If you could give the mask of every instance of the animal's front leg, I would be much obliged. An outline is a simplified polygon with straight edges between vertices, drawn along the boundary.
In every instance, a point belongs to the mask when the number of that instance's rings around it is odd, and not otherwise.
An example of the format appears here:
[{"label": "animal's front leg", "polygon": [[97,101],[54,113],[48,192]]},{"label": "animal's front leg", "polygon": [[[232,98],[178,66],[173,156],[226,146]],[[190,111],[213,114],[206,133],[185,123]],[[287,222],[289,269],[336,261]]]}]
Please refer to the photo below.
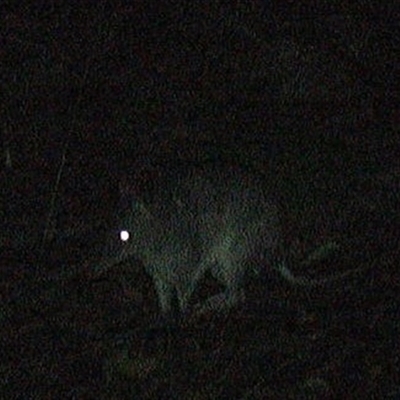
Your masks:
[{"label": "animal's front leg", "polygon": [[166,316],[172,313],[172,301],[173,289],[171,285],[164,279],[157,277],[153,277],[154,282],[157,294],[159,306],[162,314]]}]

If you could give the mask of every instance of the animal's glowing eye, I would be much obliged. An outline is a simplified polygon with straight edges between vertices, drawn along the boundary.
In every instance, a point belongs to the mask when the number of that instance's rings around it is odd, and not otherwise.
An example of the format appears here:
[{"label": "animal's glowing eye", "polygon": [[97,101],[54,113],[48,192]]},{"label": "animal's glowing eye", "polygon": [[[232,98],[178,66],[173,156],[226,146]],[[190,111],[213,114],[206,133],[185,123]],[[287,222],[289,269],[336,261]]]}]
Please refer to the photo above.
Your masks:
[{"label": "animal's glowing eye", "polygon": [[125,230],[121,230],[123,231],[120,231],[119,235],[121,240],[125,242],[129,240],[129,236],[130,236],[129,232]]}]

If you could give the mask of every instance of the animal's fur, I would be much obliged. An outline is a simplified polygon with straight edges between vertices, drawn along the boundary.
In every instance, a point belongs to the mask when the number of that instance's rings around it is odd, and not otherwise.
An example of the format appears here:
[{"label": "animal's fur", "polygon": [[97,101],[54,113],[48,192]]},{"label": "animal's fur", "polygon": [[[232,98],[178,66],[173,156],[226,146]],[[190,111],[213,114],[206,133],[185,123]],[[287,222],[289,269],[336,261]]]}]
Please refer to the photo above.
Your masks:
[{"label": "animal's fur", "polygon": [[[275,265],[283,277],[294,283],[315,285],[327,281],[309,280],[295,278],[279,258],[281,236],[279,208],[269,194],[266,182],[238,169],[227,170],[196,168],[188,171],[173,173],[164,173],[148,182],[140,198],[130,191],[123,193],[117,226],[114,232],[114,241],[107,250],[107,255],[99,267],[106,268],[133,255],[141,260],[154,282],[161,310],[164,315],[171,313],[174,295],[177,296],[181,313],[187,311],[192,295],[208,270],[226,288],[223,292],[206,300],[198,309],[212,309],[216,310],[230,307],[244,300],[243,278],[253,259],[261,260],[263,265]],[[122,231],[129,232],[129,240],[122,241],[119,236]]]}]

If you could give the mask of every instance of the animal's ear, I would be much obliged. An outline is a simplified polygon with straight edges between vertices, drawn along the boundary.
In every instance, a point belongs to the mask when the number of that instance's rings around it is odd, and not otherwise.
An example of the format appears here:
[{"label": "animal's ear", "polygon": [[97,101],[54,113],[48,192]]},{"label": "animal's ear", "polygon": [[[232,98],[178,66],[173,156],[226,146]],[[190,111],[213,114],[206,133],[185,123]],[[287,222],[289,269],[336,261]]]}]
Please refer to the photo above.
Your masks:
[{"label": "animal's ear", "polygon": [[149,207],[146,207],[144,203],[135,199],[131,201],[131,207],[132,211],[137,212],[143,215],[151,215],[151,213],[148,208]]},{"label": "animal's ear", "polygon": [[123,173],[118,182],[118,187],[119,193],[121,197],[129,197],[134,198],[138,196],[140,191],[138,185],[134,183],[137,181],[134,179],[129,179],[128,175],[124,175]]},{"label": "animal's ear", "polygon": [[141,208],[141,203],[135,199],[131,201],[130,204],[132,210],[140,210]]},{"label": "animal's ear", "polygon": [[139,198],[139,191],[135,184],[135,180],[130,178],[128,174],[121,173],[123,174],[119,174],[119,178],[117,182],[118,186],[117,188],[118,192],[118,205],[121,210],[132,210],[134,203],[136,203]]},{"label": "animal's ear", "polygon": [[118,183],[118,187],[120,196],[125,197],[138,198],[142,198],[145,193],[151,192],[154,185],[154,181],[160,177],[160,171],[153,169],[138,168],[137,170],[121,173]]}]

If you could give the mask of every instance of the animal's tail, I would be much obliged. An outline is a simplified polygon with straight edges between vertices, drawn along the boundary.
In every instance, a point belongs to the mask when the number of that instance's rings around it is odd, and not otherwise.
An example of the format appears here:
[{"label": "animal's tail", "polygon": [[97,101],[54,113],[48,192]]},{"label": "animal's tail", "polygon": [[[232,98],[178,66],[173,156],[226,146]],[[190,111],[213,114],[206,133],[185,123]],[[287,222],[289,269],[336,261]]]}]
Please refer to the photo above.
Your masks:
[{"label": "animal's tail", "polygon": [[323,278],[310,278],[302,276],[298,277],[294,276],[293,274],[286,265],[282,262],[274,266],[277,270],[282,276],[284,278],[291,283],[295,285],[312,287],[321,286],[327,284],[332,283],[336,281],[341,280],[349,276],[360,272],[361,268],[346,271],[342,273],[331,275],[327,277]]},{"label": "animal's tail", "polygon": [[[334,282],[355,274],[361,271],[363,268],[354,269],[322,278],[311,278],[303,276],[295,277],[284,261],[283,261],[276,264],[274,267],[281,275],[286,280],[295,285],[313,287],[320,286]],[[339,245],[333,242],[329,242],[321,246],[312,252],[306,259],[300,263],[305,266],[315,261],[319,261],[325,259],[333,253],[340,249]]]}]

